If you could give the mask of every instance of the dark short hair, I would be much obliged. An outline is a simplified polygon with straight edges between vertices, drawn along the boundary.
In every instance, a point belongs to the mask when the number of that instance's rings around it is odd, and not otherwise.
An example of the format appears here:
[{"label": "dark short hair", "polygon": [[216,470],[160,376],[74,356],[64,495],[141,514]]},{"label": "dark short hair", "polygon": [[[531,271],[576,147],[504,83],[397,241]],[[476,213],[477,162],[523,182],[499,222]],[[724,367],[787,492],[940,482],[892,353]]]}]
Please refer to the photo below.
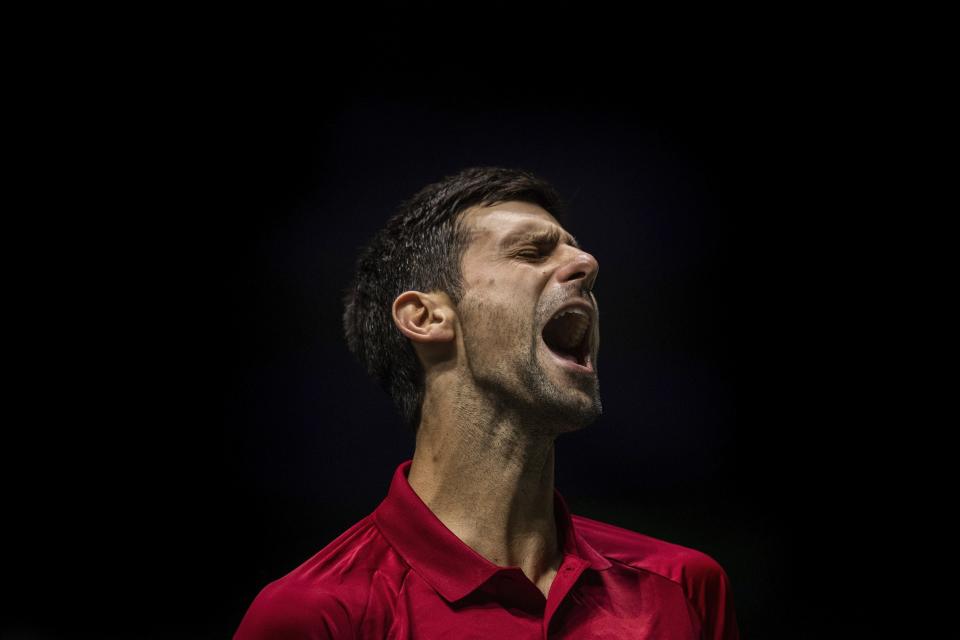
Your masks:
[{"label": "dark short hair", "polygon": [[359,253],[353,281],[344,294],[343,327],[348,348],[392,399],[404,423],[415,437],[419,426],[425,389],[424,371],[409,339],[401,333],[392,318],[392,305],[397,296],[407,290],[444,291],[455,305],[463,298],[462,258],[470,242],[469,230],[461,224],[463,211],[475,206],[488,206],[508,201],[522,201],[539,205],[559,220],[565,215],[566,204],[550,184],[527,171],[494,167],[472,167],[427,186],[400,204],[395,213]]}]

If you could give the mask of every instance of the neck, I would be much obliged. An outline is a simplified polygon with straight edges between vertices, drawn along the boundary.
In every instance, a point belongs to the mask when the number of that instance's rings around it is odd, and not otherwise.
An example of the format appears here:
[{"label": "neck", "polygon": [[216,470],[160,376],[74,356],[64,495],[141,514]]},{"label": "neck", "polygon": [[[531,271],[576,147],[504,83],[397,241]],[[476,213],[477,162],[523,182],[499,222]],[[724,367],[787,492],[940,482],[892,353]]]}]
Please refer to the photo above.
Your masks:
[{"label": "neck", "polygon": [[520,416],[508,411],[490,411],[489,404],[478,393],[460,389],[450,394],[456,401],[448,401],[429,390],[423,406],[423,418],[417,436],[415,452],[408,476],[409,485],[445,526],[479,554],[498,566],[518,566],[537,585],[549,583],[562,561],[554,515],[554,435],[524,424]]}]

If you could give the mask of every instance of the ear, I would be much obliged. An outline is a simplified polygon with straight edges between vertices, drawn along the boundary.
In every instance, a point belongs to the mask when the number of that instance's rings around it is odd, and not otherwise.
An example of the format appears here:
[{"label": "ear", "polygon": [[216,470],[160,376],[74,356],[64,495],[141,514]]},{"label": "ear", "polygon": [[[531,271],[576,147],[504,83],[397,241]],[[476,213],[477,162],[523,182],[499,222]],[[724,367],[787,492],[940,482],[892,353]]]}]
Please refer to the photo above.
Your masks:
[{"label": "ear", "polygon": [[455,321],[456,315],[449,297],[442,291],[427,293],[416,291],[406,291],[395,299],[392,308],[392,317],[400,331],[414,342],[427,343],[441,343],[454,341],[455,333]]}]

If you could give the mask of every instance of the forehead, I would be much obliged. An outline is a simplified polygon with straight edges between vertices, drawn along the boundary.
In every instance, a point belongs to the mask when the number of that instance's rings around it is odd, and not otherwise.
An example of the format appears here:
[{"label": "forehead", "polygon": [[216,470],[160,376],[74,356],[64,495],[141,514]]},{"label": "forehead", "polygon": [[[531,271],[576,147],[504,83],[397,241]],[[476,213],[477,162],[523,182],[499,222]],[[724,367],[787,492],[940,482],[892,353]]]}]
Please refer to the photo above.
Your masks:
[{"label": "forehead", "polygon": [[576,241],[559,223],[554,216],[538,205],[531,203],[516,201],[510,201],[492,205],[470,208],[463,215],[462,223],[471,233],[471,250],[495,249],[516,239],[521,239],[534,234],[549,233],[559,234],[562,241],[569,241],[576,246]]}]

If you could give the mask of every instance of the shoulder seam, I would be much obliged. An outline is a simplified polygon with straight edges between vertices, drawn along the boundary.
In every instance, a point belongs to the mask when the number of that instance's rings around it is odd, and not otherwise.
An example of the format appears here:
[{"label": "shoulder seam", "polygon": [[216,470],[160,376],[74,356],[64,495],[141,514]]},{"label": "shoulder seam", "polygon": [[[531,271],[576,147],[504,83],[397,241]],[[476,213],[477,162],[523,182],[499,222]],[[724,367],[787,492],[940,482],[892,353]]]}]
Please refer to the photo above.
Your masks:
[{"label": "shoulder seam", "polygon": [[370,606],[370,602],[374,590],[372,586],[373,581],[380,570],[376,568],[371,575],[371,588],[368,589],[367,597],[364,609],[358,622],[357,627],[354,631],[355,638],[359,634],[363,627],[363,623]]},{"label": "shoulder seam", "polygon": [[702,631],[704,626],[703,621],[695,604],[691,599],[681,580],[674,579],[666,575],[643,567],[636,566],[630,563],[624,562],[615,558],[606,558],[611,562],[663,578],[673,583],[678,586],[688,606],[693,612]]},{"label": "shoulder seam", "polygon": [[[389,538],[383,532],[376,518],[371,513],[371,521],[376,529],[378,534],[386,543],[390,549],[407,569],[407,573],[413,570],[412,566],[408,563],[404,557],[393,545]],[[406,581],[406,572],[404,575],[403,581]]]},{"label": "shoulder seam", "polygon": [[660,577],[669,581],[679,586],[683,592],[683,586],[681,582],[669,576],[653,570],[635,565],[615,558],[604,556],[610,561],[617,564]]},{"label": "shoulder seam", "polygon": [[[413,568],[392,544],[388,537],[384,534],[374,514],[371,514],[371,520],[378,533],[386,543],[390,550],[399,560],[406,570],[402,576],[395,595],[395,601],[399,601],[406,584],[409,575],[413,572]],[[396,622],[396,617],[390,627],[391,631]]]},{"label": "shoulder seam", "polygon": [[683,589],[681,584],[681,591],[683,592],[685,600],[688,604],[688,608],[692,611],[698,622],[700,628],[701,636],[703,635],[704,629],[704,622],[695,604],[691,600],[685,589]]}]

